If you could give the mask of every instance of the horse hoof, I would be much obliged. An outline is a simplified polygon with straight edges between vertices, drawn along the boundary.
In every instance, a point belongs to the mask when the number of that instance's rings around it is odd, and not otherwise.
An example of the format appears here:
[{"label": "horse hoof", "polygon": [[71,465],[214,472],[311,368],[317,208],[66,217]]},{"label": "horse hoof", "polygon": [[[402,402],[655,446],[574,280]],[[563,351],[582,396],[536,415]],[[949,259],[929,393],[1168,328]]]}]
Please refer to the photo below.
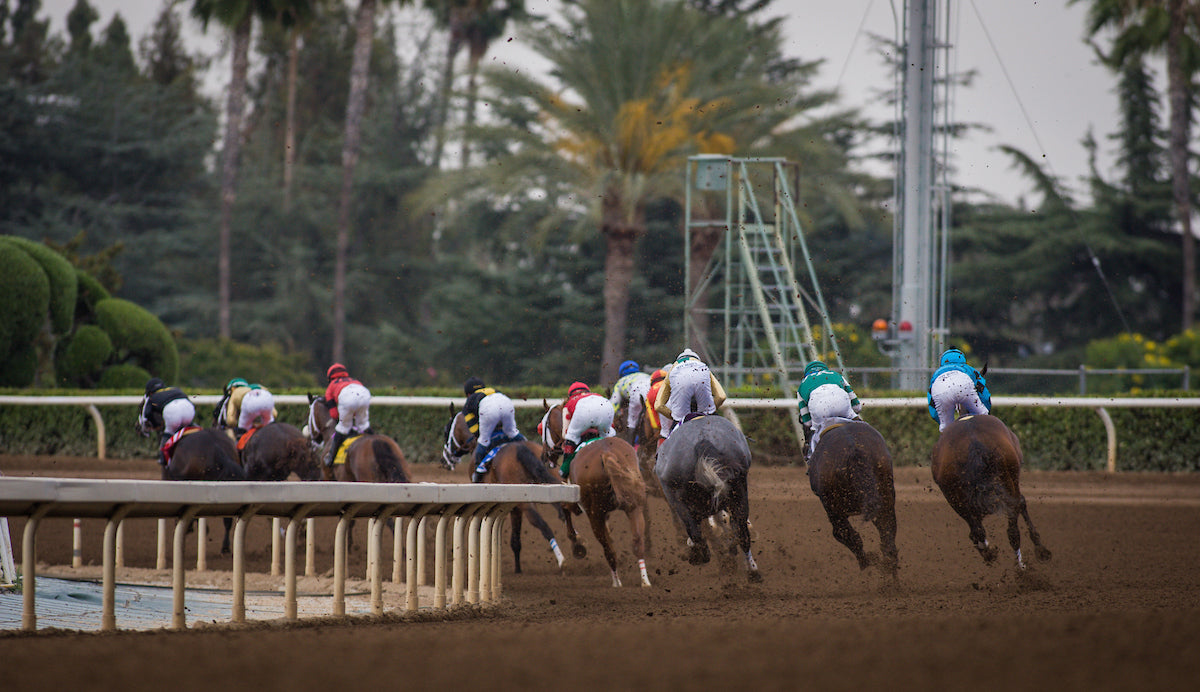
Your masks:
[{"label": "horse hoof", "polygon": [[584,559],[587,555],[587,551],[586,546],[581,543],[575,543],[572,549],[572,554],[574,558],[579,559]]},{"label": "horse hoof", "polygon": [[763,578],[761,574],[758,570],[748,571],[748,581],[751,583],[763,583]]},{"label": "horse hoof", "polygon": [[699,565],[708,563],[710,560],[710,555],[708,550],[694,545],[688,556],[688,562],[693,565]]},{"label": "horse hoof", "polygon": [[980,550],[980,552],[986,564],[991,565],[995,563],[998,556],[998,549],[994,547],[988,547],[988,548]]},{"label": "horse hoof", "polygon": [[1035,554],[1036,558],[1040,561],[1049,561],[1052,556],[1051,550],[1041,546],[1037,546],[1035,550]]}]

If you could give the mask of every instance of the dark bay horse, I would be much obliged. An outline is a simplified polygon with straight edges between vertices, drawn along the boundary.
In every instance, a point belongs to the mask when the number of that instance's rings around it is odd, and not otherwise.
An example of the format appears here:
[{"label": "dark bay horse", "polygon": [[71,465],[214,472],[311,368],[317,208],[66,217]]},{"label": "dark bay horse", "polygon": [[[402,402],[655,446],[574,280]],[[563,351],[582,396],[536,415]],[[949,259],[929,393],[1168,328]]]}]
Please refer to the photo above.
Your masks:
[{"label": "dark bay horse", "polygon": [[241,451],[241,457],[247,480],[258,481],[284,481],[294,472],[302,481],[322,480],[323,474],[316,452],[303,432],[291,424],[275,421],[260,428],[252,434]]},{"label": "dark bay horse", "polygon": [[[562,484],[562,479],[544,463],[544,451],[542,445],[530,441],[506,443],[500,446],[491,460],[482,482],[516,484]],[[520,555],[522,519],[526,518],[546,539],[561,571],[565,559],[551,528],[531,503],[525,503],[513,509],[510,516],[511,526],[510,546],[513,552],[515,573],[521,573]],[[451,417],[444,429],[446,439],[442,459],[447,470],[454,470],[459,460],[465,456],[470,463],[468,473],[474,470],[475,439],[469,433],[463,414],[451,405]],[[570,510],[558,505],[557,510],[567,529],[575,558],[584,558],[587,552],[574,527]]]},{"label": "dark bay horse", "polygon": [[991,414],[963,417],[950,424],[943,430],[932,451],[931,469],[934,480],[951,506],[968,524],[970,540],[988,565],[995,561],[999,550],[988,543],[982,519],[993,513],[1002,512],[1007,516],[1009,541],[1015,552],[1018,569],[1024,570],[1018,516],[1023,516],[1038,560],[1050,560],[1051,552],[1044,547],[1028,513],[1026,501],[1020,490],[1019,479],[1023,457],[1018,437],[999,419]]},{"label": "dark bay horse", "polygon": [[[331,468],[319,463],[326,480],[354,482],[409,483],[412,477],[411,471],[400,447],[391,437],[378,434],[363,434],[343,442],[345,463],[335,463]],[[328,445],[332,443],[333,432],[336,422],[330,416],[323,398],[309,395],[310,408],[308,429],[312,443],[320,448],[320,458],[324,458]]]},{"label": "dark bay horse", "polygon": [[611,572],[614,588],[621,585],[607,524],[608,514],[617,509],[624,511],[630,523],[633,552],[639,568],[642,586],[650,586],[646,565],[648,525],[646,511],[647,502],[645,485],[639,470],[637,457],[632,445],[618,437],[609,437],[588,442],[581,446],[570,467],[570,481],[580,486],[581,504],[586,512],[594,534],[602,547]]},{"label": "dark bay horse", "polygon": [[732,422],[718,415],[708,415],[678,425],[660,445],[655,469],[668,503],[684,527],[690,552],[688,559],[693,565],[709,562],[710,551],[701,529],[702,522],[722,511],[727,512],[739,548],[744,556],[749,580],[758,583],[762,578],[751,552],[751,538],[749,528],[748,472],[751,462],[751,454],[745,437]]},{"label": "dark bay horse", "polygon": [[[808,464],[808,474],[811,488],[822,504],[831,523],[834,537],[855,555],[862,570],[876,562],[895,579],[898,568],[898,551],[895,540],[897,531],[892,457],[884,439],[872,426],[862,421],[851,421],[830,426],[824,430]],[[862,538],[849,521],[849,516],[861,515],[865,521],[874,523],[879,533],[882,557],[864,552]]]},{"label": "dark bay horse", "polygon": [[[236,446],[226,433],[214,428],[201,428],[183,436],[175,443],[169,462],[163,467],[162,479],[176,481],[238,481],[247,479],[244,470],[239,464]],[[228,554],[230,550],[230,534],[233,520],[226,516],[223,520],[225,530],[220,554]]]}]

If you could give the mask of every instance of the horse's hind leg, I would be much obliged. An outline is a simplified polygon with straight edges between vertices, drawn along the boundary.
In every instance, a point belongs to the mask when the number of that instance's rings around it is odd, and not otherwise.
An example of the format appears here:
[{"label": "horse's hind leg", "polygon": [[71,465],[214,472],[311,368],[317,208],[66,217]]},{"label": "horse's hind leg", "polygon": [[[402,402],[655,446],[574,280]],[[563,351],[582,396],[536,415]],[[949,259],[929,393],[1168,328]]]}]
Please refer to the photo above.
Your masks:
[{"label": "horse's hind leg", "polygon": [[222,555],[226,555],[230,553],[230,536],[232,524],[232,517],[223,517],[224,531],[224,535],[220,552]]},{"label": "horse's hind leg", "polygon": [[[587,548],[580,540],[579,534],[573,525],[572,512],[562,505],[557,506],[560,518],[563,522],[568,532],[568,538],[572,544],[572,555],[577,559],[584,559],[587,555]],[[572,508],[578,508],[578,505],[571,505]]]},{"label": "horse's hind leg", "polygon": [[629,520],[632,537],[632,548],[638,564],[642,586],[646,587],[651,585],[648,576],[645,559],[649,549],[649,530],[647,502],[639,508],[626,509],[626,514]]},{"label": "horse's hind leg", "polygon": [[521,542],[522,512],[519,507],[511,512],[511,525],[510,546],[513,553],[514,563],[514,571],[518,574],[522,572],[520,562]]},{"label": "horse's hind leg", "polygon": [[982,516],[964,516],[969,527],[969,539],[981,555],[986,564],[991,564],[996,560],[998,553],[998,549],[988,543],[986,535],[986,531],[983,525]]},{"label": "horse's hind leg", "polygon": [[610,568],[613,587],[620,587],[621,583],[617,567],[616,557],[611,544],[611,538],[607,525],[607,514],[595,503],[587,503],[586,510],[593,533],[601,546],[606,560]]},{"label": "horse's hind leg", "polygon": [[664,487],[667,502],[677,520],[682,526],[689,552],[688,559],[689,563],[696,565],[707,563],[710,559],[709,549],[701,531],[700,524],[704,517],[696,515],[681,498],[677,489]]},{"label": "horse's hind leg", "polygon": [[565,561],[552,530],[547,523],[536,510],[534,510],[531,504],[526,504],[523,509],[524,513],[531,524],[541,532],[544,538],[548,541],[550,548],[554,554],[558,564],[559,569],[561,570]]},{"label": "horse's hind leg", "polygon": [[865,569],[870,566],[871,560],[864,551],[862,537],[852,526],[847,516],[836,516],[827,512],[834,538],[848,548],[855,556],[861,569]]},{"label": "horse's hind leg", "polygon": [[758,582],[763,580],[751,551],[751,537],[749,527],[748,489],[746,480],[744,476],[733,482],[730,494],[730,518],[741,552],[745,557],[749,581]]},{"label": "horse's hind leg", "polygon": [[1035,557],[1040,561],[1046,561],[1050,560],[1052,555],[1051,551],[1042,544],[1039,532],[1036,529],[1030,518],[1025,499],[1023,496],[1019,496],[1019,509],[1020,513],[1024,518],[1030,537],[1035,549]]},{"label": "horse's hind leg", "polygon": [[898,549],[896,543],[897,525],[894,508],[890,511],[881,510],[880,514],[875,518],[874,523],[879,533],[883,567],[894,579],[897,575],[898,569]]},{"label": "horse's hind leg", "polygon": [[1018,519],[1018,509],[1014,507],[1007,510],[1006,514],[1007,518],[1007,533],[1009,541],[1015,553],[1017,567],[1021,570],[1025,570],[1026,566],[1023,560],[1020,546],[1021,540]]}]

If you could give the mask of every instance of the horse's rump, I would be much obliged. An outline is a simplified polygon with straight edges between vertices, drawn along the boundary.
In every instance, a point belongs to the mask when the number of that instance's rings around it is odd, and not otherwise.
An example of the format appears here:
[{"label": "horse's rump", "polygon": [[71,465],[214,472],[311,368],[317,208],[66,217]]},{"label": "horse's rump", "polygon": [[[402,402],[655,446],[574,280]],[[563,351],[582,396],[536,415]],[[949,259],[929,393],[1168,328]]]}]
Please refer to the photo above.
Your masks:
[{"label": "horse's rump", "polygon": [[1016,437],[1002,421],[989,414],[961,419],[947,426],[934,448],[933,467],[935,480],[945,493],[958,488],[961,495],[960,501],[974,512],[985,515],[1016,506],[1019,502],[1017,486],[1021,461],[1020,447]]},{"label": "horse's rump", "polygon": [[549,468],[542,460],[539,455],[535,454],[526,442],[507,443],[516,447],[515,456],[528,475],[534,479],[537,484],[561,484],[561,480],[557,478],[550,472]]},{"label": "horse's rump", "polygon": [[403,456],[395,442],[382,436],[376,436],[370,440],[372,454],[376,465],[379,471],[379,476],[384,482],[401,483],[409,483],[410,479],[406,469]]},{"label": "horse's rump", "polygon": [[883,506],[880,484],[890,484],[891,457],[883,437],[869,424],[857,421],[836,424],[822,432],[821,441],[810,462],[809,476],[812,489],[827,507],[836,502],[846,514],[861,514],[865,522],[874,521]]},{"label": "horse's rump", "polygon": [[635,456],[627,457],[632,461],[632,465],[623,462],[618,454],[610,450],[603,450],[601,456],[601,464],[610,481],[619,509],[627,510],[641,506],[646,502],[646,490],[645,483],[641,475]]}]

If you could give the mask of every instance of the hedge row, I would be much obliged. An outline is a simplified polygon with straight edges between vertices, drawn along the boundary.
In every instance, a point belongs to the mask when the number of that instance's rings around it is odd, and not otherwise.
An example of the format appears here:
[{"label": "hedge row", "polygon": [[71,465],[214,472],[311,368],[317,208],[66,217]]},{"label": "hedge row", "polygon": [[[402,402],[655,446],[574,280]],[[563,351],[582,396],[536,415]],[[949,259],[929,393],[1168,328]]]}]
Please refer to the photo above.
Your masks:
[{"label": "hedge row", "polygon": [[[1024,407],[997,408],[995,412],[1021,437],[1027,468],[1051,470],[1102,470],[1106,463],[1107,437],[1099,416],[1091,409]],[[1109,408],[1117,432],[1119,469],[1126,471],[1200,471],[1200,408],[1139,409]],[[90,416],[82,406],[0,406],[0,450],[9,454],[93,456],[96,451],[96,432]],[[397,439],[409,460],[418,463],[437,463],[443,441],[442,432],[450,411],[441,407],[376,406],[371,409],[372,427]],[[926,466],[938,429],[923,409],[905,408],[866,409],[863,415],[887,440],[897,466]],[[758,464],[794,463],[800,456],[788,417],[791,411],[744,411],[738,414]],[[106,425],[108,456],[118,458],[147,458],[153,456],[155,441],[136,434],[137,406],[99,406]],[[527,436],[535,437],[541,409],[517,409],[518,425]],[[303,427],[308,410],[303,405],[279,406],[280,419]],[[206,406],[197,411],[197,422],[210,423],[211,408]]]}]

